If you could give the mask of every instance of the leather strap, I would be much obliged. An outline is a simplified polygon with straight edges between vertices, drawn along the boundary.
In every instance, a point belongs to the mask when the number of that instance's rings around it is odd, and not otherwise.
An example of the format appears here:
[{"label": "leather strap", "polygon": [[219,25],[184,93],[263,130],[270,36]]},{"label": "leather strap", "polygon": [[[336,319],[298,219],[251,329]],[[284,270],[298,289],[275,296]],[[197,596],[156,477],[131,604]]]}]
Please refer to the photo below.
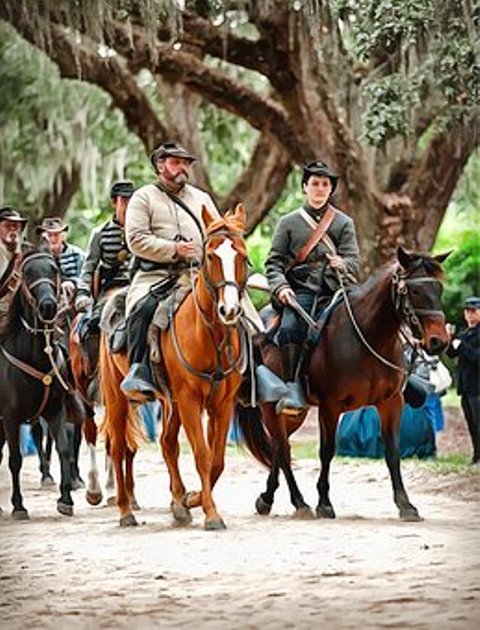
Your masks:
[{"label": "leather strap", "polygon": [[17,288],[19,284],[22,259],[21,253],[17,251],[11,259],[5,272],[0,280],[0,297],[2,297],[9,291],[13,291]]},{"label": "leather strap", "polygon": [[312,233],[310,237],[301,250],[293,262],[289,266],[290,269],[304,262],[310,253],[318,243],[322,240],[331,224],[337,212],[335,208],[331,205],[329,205],[322,219]]},{"label": "leather strap", "polygon": [[156,182],[154,185],[162,192],[169,196],[172,201],[183,209],[192,219],[195,223],[200,233],[202,241],[204,237],[204,229],[202,225],[197,217],[191,209],[187,206],[183,200],[182,200],[176,195],[170,191],[164,186],[160,182]]}]

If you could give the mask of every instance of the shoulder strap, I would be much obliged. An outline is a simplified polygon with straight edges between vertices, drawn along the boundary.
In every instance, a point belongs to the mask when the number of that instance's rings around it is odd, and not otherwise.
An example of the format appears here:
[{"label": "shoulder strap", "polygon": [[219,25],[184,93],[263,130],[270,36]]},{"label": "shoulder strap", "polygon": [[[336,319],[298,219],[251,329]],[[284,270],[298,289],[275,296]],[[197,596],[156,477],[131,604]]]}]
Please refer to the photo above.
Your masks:
[{"label": "shoulder strap", "polygon": [[176,195],[170,191],[159,182],[156,182],[154,185],[162,192],[168,195],[172,201],[183,209],[192,219],[195,223],[200,233],[202,241],[204,237],[204,229],[202,225],[191,209]]},{"label": "shoulder strap", "polygon": [[329,205],[322,219],[313,231],[310,237],[293,262],[290,266],[291,268],[299,264],[303,263],[315,246],[322,240],[331,224],[337,212],[335,208],[331,205]]},{"label": "shoulder strap", "polygon": [[21,253],[16,253],[9,262],[8,266],[0,280],[0,297],[3,297],[7,292],[15,289],[20,277],[20,269],[22,258]]}]

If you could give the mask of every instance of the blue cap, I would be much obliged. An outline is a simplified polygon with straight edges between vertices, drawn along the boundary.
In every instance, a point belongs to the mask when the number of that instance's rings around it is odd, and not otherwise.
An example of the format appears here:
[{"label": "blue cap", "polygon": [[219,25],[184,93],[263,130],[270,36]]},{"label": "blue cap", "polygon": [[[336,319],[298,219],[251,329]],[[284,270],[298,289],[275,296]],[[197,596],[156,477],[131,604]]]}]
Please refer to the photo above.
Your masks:
[{"label": "blue cap", "polygon": [[464,303],[464,308],[467,309],[480,309],[480,297],[473,296],[468,298],[467,298]]}]

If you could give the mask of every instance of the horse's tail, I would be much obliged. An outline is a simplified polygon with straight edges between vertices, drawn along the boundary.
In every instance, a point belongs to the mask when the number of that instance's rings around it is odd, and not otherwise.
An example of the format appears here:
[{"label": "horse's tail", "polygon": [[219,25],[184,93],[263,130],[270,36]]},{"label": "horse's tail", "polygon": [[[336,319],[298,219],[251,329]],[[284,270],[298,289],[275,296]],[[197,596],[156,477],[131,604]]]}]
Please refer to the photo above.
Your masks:
[{"label": "horse's tail", "polygon": [[272,460],[271,442],[263,424],[262,419],[261,411],[259,407],[245,407],[238,403],[234,421],[234,433],[239,436],[239,440],[246,445],[248,449],[257,460],[268,468],[271,468]]},{"label": "horse's tail", "polygon": [[[120,388],[120,384],[128,368],[128,363],[125,356],[120,353],[110,355],[103,331],[100,336],[100,349],[99,366],[100,388],[103,403],[105,407],[105,414],[100,429],[101,434],[108,440],[112,442],[125,444],[129,450],[136,452],[141,441],[146,440],[139,415],[129,404]],[[120,367],[123,358],[123,371]]]}]

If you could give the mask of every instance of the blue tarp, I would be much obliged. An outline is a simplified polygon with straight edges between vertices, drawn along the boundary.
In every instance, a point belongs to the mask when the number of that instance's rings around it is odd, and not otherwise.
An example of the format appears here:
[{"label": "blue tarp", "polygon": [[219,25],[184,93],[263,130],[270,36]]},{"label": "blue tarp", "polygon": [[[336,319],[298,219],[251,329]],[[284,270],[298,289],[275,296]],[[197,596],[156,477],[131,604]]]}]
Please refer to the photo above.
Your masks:
[{"label": "blue tarp", "polygon": [[[401,457],[410,457],[415,456],[421,458],[432,457],[436,455],[435,432],[443,429],[444,421],[440,398],[437,394],[430,394],[424,406],[418,409],[405,405],[401,416],[400,437],[400,449]],[[345,456],[380,458],[384,457],[384,444],[381,436],[379,416],[375,407],[364,407],[357,410],[344,414],[337,430],[337,454]]]}]

